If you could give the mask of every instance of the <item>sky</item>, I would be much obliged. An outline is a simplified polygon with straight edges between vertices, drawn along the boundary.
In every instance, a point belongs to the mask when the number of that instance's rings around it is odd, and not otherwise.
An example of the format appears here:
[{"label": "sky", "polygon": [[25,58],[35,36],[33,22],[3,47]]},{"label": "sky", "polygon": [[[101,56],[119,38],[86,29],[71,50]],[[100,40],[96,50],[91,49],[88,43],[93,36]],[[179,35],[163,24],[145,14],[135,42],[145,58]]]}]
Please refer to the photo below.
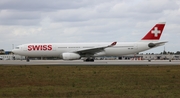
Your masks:
[{"label": "sky", "polygon": [[139,41],[156,23],[161,22],[167,22],[162,35],[161,38],[162,41],[168,41],[168,43],[163,46],[146,51],[143,53],[159,53],[164,50],[173,52],[180,51],[180,0],[1,0],[0,3],[0,49],[8,50],[12,50],[13,46],[15,46],[27,43],[69,43],[73,42],[77,43],[82,42],[112,42],[116,41],[121,42],[132,42]]}]

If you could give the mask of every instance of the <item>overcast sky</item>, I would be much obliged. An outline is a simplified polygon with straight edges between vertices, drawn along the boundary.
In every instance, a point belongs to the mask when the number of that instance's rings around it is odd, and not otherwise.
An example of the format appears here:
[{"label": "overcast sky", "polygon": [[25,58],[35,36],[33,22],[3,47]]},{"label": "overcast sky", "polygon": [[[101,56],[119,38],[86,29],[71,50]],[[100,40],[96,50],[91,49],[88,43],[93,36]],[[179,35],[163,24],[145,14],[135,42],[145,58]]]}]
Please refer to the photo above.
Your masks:
[{"label": "overcast sky", "polygon": [[[165,40],[169,41],[165,46],[166,51],[171,51],[173,52],[180,51],[180,0],[1,0],[0,3],[0,49],[10,50],[12,49],[12,45],[16,46],[21,44],[30,43],[37,43],[41,42],[46,43],[59,43],[82,42],[110,42],[110,43],[114,41],[127,42],[139,41],[156,23],[161,22],[167,22],[163,33],[160,40]],[[155,49],[149,50],[145,52],[153,52],[158,53],[163,52],[164,46]]]}]

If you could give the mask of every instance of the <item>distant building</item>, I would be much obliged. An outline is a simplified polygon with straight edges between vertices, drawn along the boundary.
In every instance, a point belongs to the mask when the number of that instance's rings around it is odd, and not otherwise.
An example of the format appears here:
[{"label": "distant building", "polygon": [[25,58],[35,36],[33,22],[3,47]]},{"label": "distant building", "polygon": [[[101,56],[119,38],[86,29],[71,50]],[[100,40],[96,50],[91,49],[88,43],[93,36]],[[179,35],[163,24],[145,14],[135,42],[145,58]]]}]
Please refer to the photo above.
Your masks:
[{"label": "distant building", "polygon": [[0,60],[25,60],[25,56],[15,55],[0,55]]},{"label": "distant building", "polygon": [[170,54],[138,54],[134,55],[131,55],[119,56],[119,59],[122,60],[180,60],[180,55]]},{"label": "distant building", "polygon": [[6,52],[2,49],[0,49],[0,54],[4,54]]}]

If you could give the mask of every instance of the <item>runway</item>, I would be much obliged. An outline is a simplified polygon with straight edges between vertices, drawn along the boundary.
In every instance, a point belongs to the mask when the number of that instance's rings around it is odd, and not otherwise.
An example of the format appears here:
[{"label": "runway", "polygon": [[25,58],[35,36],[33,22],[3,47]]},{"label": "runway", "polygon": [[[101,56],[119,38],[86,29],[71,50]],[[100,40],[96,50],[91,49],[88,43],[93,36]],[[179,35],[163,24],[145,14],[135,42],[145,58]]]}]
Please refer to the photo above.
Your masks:
[{"label": "runway", "polygon": [[148,60],[135,61],[131,60],[97,60],[94,62],[85,62],[81,60],[68,61],[60,60],[32,60],[29,62],[24,61],[26,60],[0,60],[0,65],[62,65],[60,66],[65,65],[77,65],[75,66],[80,65],[110,65],[108,66],[113,65],[122,65],[120,66],[127,65],[147,65],[145,66],[152,65],[180,65],[180,60],[172,60],[170,63],[169,60],[153,60],[150,62],[148,62]]}]

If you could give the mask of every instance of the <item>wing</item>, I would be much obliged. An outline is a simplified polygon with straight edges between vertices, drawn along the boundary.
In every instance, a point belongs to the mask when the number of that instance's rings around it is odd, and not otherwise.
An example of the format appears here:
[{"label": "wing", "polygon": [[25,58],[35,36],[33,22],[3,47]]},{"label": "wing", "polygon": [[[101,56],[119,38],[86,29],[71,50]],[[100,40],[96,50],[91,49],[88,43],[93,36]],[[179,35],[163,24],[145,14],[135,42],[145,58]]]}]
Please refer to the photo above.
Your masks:
[{"label": "wing", "polygon": [[97,53],[100,52],[104,51],[104,49],[110,47],[115,46],[117,42],[113,42],[113,43],[107,46],[96,47],[92,48],[86,49],[75,51],[73,52],[76,53],[77,53],[81,55],[82,56],[86,56],[87,55],[92,56]]}]

